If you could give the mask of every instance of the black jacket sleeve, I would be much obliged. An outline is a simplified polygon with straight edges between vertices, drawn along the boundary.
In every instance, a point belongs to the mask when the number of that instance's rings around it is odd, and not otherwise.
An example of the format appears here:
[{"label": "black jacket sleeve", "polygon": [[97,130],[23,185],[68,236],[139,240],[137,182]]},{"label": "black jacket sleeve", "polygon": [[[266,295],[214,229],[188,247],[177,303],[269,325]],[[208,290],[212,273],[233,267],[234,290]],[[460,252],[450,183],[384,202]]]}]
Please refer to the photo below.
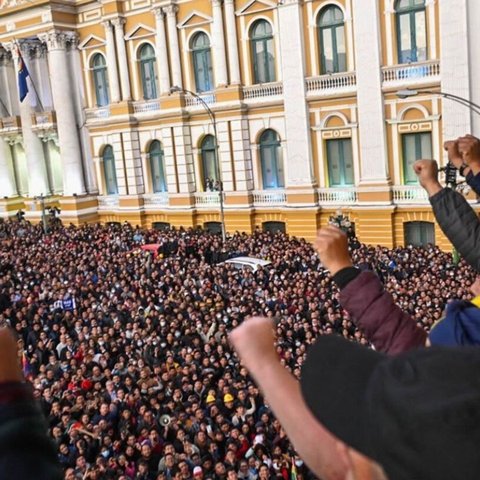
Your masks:
[{"label": "black jacket sleeve", "polygon": [[430,202],[433,208],[433,212],[440,227],[444,233],[457,250],[476,271],[480,273],[480,221],[476,213],[461,194],[449,188],[445,188],[430,198]]}]

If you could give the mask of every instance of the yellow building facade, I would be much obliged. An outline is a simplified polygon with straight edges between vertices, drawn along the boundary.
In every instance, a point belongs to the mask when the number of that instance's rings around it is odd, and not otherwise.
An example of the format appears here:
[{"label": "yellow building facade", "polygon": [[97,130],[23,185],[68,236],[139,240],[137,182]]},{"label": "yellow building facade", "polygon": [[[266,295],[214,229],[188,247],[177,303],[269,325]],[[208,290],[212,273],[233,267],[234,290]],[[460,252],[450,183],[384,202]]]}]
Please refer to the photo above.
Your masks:
[{"label": "yellow building facade", "polygon": [[[41,220],[40,196],[46,196],[46,205],[59,205],[63,222],[127,222],[144,226],[198,226],[215,229],[220,221],[220,181],[223,191],[226,230],[252,232],[255,228],[284,229],[291,234],[313,240],[316,230],[339,212],[350,218],[361,241],[390,246],[433,241],[443,248],[451,248],[434,222],[428,200],[412,174],[411,165],[418,157],[436,158],[444,166],[443,141],[467,133],[479,133],[480,124],[467,108],[444,99],[437,92],[448,92],[479,102],[480,71],[471,47],[480,41],[474,18],[480,18],[479,2],[470,0],[113,0],[0,0],[0,212],[5,218],[24,208],[27,219]],[[23,63],[29,71],[28,95],[19,102],[18,72]],[[398,90],[416,90],[419,94],[399,99]]]}]

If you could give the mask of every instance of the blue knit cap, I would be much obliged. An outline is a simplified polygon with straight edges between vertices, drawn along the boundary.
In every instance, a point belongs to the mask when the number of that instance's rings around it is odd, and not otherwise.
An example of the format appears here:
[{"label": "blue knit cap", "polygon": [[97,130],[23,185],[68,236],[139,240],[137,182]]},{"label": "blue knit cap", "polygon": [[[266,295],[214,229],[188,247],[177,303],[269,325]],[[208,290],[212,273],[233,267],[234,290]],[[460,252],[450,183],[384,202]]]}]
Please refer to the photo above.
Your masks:
[{"label": "blue knit cap", "polygon": [[453,346],[471,346],[480,345],[480,309],[471,303],[464,301],[453,301],[447,305],[445,318],[435,324],[429,334],[429,340],[432,345]]}]

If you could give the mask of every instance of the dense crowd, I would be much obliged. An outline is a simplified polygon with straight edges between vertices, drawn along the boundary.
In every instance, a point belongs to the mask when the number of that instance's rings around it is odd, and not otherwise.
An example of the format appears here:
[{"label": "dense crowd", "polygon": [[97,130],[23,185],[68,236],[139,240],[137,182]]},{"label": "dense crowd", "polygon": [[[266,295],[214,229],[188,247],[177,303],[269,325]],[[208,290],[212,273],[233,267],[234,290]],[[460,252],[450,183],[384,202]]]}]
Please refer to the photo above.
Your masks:
[{"label": "dense crowd", "polygon": [[[62,227],[44,236],[40,226],[32,226],[23,220],[0,223],[0,322],[9,322],[18,333],[23,365],[48,420],[51,435],[58,448],[58,456],[68,479],[187,479],[244,480],[310,477],[309,473],[296,454],[284,432],[228,343],[227,333],[248,316],[259,314],[274,318],[279,340],[276,348],[284,366],[298,376],[307,348],[318,335],[336,333],[363,343],[367,343],[338,303],[338,291],[309,243],[280,233],[233,234],[223,246],[218,236],[195,230],[147,231],[127,225]],[[361,269],[375,269],[399,306],[406,310],[427,330],[440,316],[449,298],[470,298],[468,289],[474,275],[464,263],[454,266],[451,255],[433,246],[389,249],[362,245],[353,236],[351,240],[352,258]],[[242,255],[271,260],[271,266],[254,272],[220,263],[227,258]],[[140,249],[141,244],[160,243],[158,256]]]}]

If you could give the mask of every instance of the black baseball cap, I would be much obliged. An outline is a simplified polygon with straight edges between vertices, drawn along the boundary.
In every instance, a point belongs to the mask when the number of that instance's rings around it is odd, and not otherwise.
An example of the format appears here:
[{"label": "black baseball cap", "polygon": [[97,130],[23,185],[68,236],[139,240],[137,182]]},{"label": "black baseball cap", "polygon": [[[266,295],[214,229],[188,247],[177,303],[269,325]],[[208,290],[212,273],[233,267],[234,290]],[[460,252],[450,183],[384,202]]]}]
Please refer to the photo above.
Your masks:
[{"label": "black baseball cap", "polygon": [[419,349],[391,357],[333,335],[321,338],[309,350],[302,371],[301,385],[303,397],[315,417],[333,434],[348,445],[380,464],[390,480],[476,480],[480,478],[480,347],[436,347]]}]

